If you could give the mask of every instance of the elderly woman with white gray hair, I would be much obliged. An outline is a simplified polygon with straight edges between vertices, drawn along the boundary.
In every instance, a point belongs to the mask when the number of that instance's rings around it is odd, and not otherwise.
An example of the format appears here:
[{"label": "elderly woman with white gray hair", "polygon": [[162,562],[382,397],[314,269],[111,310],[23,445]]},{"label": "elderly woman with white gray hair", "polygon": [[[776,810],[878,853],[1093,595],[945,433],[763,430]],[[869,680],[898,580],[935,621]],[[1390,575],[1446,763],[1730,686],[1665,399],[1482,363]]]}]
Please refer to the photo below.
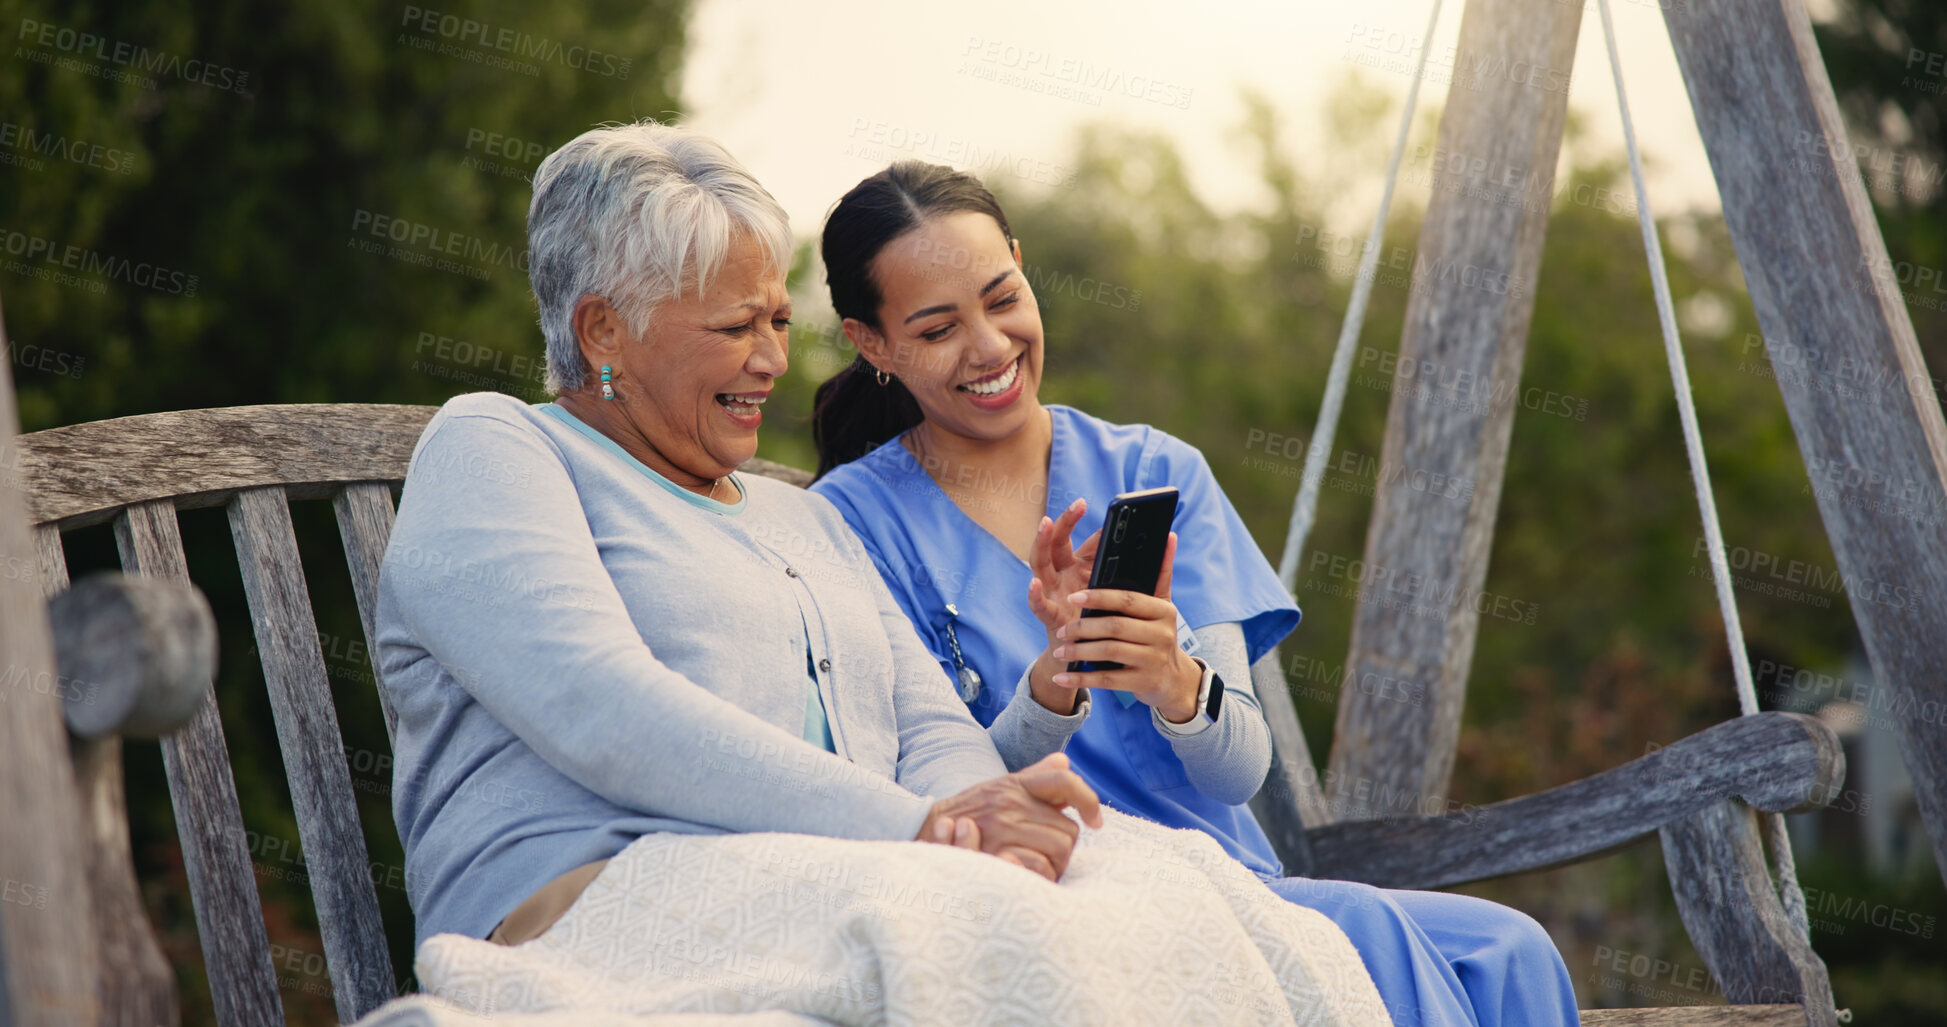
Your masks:
[{"label": "elderly woman with white gray hair", "polygon": [[[498,952],[548,952],[605,931],[610,974],[662,972],[681,1009],[711,1009],[702,992],[751,1008],[790,1008],[801,993],[805,1012],[840,1019],[875,1018],[841,1002],[916,987],[903,1008],[966,1020],[928,1005],[966,987],[994,997],[991,1008],[1046,1020],[1052,998],[994,981],[876,967],[837,990],[801,973],[782,984],[758,970],[785,960],[783,938],[807,917],[833,917],[809,965],[829,970],[916,914],[958,930],[960,917],[1007,919],[982,888],[1046,889],[1066,871],[1082,821],[1103,825],[1095,796],[1058,754],[1011,775],[907,620],[862,547],[828,500],[782,482],[737,472],[755,453],[764,404],[787,365],[791,239],[782,207],[716,143],[681,128],[645,123],[587,131],[539,166],[529,216],[530,267],[555,401],[530,405],[496,393],[456,396],[432,419],[416,447],[382,569],[376,634],[383,681],[396,709],[394,817],[403,842],[423,981],[439,980],[442,953],[466,952],[470,970],[446,975],[447,988],[479,988],[477,967]],[[975,923],[965,949],[929,934],[902,959],[937,960],[958,952],[989,972],[1011,959],[1074,976],[1080,935],[1047,932],[1052,913],[1025,927]],[[1140,965],[1094,984],[1098,1002],[1146,1001],[1140,982],[1207,981],[1209,967]],[[800,906],[758,944],[747,939],[792,897],[782,890],[730,913],[715,905],[785,884],[824,888],[822,912]],[[1127,945],[1173,945],[1169,931],[1124,931],[1111,919],[1061,929],[1124,936],[1100,950],[1149,963]],[[1224,958],[1251,963],[1289,1000],[1300,974],[1264,971],[1261,939]],[[938,901],[906,875],[909,867],[930,876]],[[1078,900],[1032,892],[1038,910]],[[545,1007],[528,976],[514,990]],[[607,994],[584,980],[561,995]]]}]

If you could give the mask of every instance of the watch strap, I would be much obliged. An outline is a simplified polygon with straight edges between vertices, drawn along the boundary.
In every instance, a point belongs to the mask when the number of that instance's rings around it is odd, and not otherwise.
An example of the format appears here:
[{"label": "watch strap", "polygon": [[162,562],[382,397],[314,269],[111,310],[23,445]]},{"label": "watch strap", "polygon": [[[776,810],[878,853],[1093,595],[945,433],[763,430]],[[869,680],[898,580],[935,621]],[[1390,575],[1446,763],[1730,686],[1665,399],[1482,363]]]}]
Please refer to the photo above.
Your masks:
[{"label": "watch strap", "polygon": [[1182,738],[1199,734],[1213,725],[1215,720],[1214,713],[1219,707],[1221,701],[1222,683],[1209,663],[1199,657],[1190,657],[1203,672],[1199,684],[1194,716],[1188,721],[1180,724],[1169,722],[1155,708],[1151,710],[1152,719],[1157,728],[1169,737]]}]

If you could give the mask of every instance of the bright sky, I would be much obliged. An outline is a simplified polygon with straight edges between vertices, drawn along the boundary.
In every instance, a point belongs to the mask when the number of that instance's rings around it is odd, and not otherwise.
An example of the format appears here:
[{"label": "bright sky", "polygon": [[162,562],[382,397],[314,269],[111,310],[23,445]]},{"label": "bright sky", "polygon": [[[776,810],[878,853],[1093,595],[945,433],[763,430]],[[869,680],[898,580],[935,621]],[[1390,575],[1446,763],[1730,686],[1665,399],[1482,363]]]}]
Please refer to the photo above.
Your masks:
[{"label": "bright sky", "polygon": [[[1301,169],[1354,159],[1324,147],[1327,96],[1361,59],[1401,68],[1365,68],[1365,79],[1403,99],[1431,1],[1232,0],[1195,7],[1173,0],[989,0],[977,5],[855,0],[815,3],[774,0],[701,0],[694,17],[681,94],[693,113],[691,124],[723,141],[785,205],[801,238],[814,237],[829,206],[857,181],[899,157],[913,156],[1028,182],[1056,183],[1068,173],[1069,143],[1079,125],[1099,119],[1166,133],[1178,142],[1201,196],[1222,211],[1263,203],[1252,162],[1237,140],[1243,86],[1272,98],[1283,120],[1281,130]],[[1719,202],[1656,0],[1611,0],[1632,112],[1645,153],[1652,210],[1716,209]],[[1596,3],[1588,0],[1570,91],[1571,111],[1579,111],[1599,146],[1620,153],[1622,136]],[[1365,167],[1336,169],[1368,179],[1372,190],[1334,213],[1334,230],[1362,231],[1378,198],[1385,155],[1361,155]],[[1446,0],[1432,40],[1432,60],[1438,62],[1457,41],[1464,0]],[[1431,69],[1420,96],[1421,109],[1444,101],[1447,77]],[[1382,132],[1389,143],[1398,117],[1396,106]]]}]

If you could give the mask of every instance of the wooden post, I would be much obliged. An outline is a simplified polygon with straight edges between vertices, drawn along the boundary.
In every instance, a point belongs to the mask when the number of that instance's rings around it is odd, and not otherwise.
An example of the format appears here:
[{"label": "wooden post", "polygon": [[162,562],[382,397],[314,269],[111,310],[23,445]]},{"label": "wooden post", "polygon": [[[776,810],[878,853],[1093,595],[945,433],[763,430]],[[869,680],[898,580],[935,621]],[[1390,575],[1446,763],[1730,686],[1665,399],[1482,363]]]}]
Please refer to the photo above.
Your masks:
[{"label": "wooden post", "polygon": [[[1407,473],[1382,479],[1377,488],[1362,571],[1339,576],[1359,597],[1326,784],[1333,812],[1341,820],[1416,814],[1443,807],[1479,618],[1475,601],[1484,584],[1544,237],[1582,5],[1543,0],[1468,0],[1438,144],[1452,159],[1436,177],[1420,240],[1390,405],[1383,463]],[[1471,502],[1461,503],[1406,485],[1424,473],[1473,484]],[[1404,688],[1418,691],[1424,702],[1399,702]],[[1360,687],[1368,681],[1388,682],[1385,688]]]},{"label": "wooden post", "polygon": [[1876,680],[1873,706],[1893,721],[1942,876],[1947,879],[1947,717],[1947,678],[1939,671],[1947,635],[1947,431],[1915,338],[1899,280],[1907,274],[1938,283],[1941,270],[1893,267],[1851,154],[1836,102],[1800,0],[1715,0],[1664,12],[1750,295],[1774,362],[1798,371],[1776,375]]},{"label": "wooden post", "polygon": [[[9,361],[0,360],[0,809],[6,812],[0,835],[0,953],[5,953],[0,968],[0,1022],[23,1024],[95,1024],[100,1016],[97,987],[99,956],[91,897],[87,891],[78,795],[68,749],[48,619],[39,584],[39,554],[28,522],[17,443],[18,425]],[[8,351],[4,328],[0,328],[0,354]]]},{"label": "wooden post", "polygon": [[1686,931],[1729,1003],[1737,1005],[1801,1003],[1807,1027],[1838,1027],[1826,966],[1786,916],[1765,862],[1753,810],[1727,799],[1660,829],[1668,875]]}]

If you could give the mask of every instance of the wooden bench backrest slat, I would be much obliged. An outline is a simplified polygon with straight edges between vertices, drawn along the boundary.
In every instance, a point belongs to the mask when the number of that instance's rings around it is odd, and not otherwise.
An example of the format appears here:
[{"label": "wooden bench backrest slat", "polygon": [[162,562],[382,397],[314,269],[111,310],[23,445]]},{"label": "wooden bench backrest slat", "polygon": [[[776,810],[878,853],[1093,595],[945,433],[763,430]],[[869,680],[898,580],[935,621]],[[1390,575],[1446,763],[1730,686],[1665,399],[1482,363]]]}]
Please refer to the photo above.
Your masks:
[{"label": "wooden bench backrest slat", "polygon": [[[212,689],[187,725],[162,739],[160,746],[177,825],[216,1016],[225,1027],[276,1027],[285,1021],[225,739]],[[189,582],[175,508],[168,499],[133,504],[115,518],[114,529],[125,572]]]},{"label": "wooden bench backrest slat", "polygon": [[[348,564],[375,684],[382,681],[375,625],[380,566],[396,514],[389,486],[375,482],[350,485],[334,499],[334,508]],[[388,692],[380,685],[376,690],[380,701],[389,749],[393,746],[397,717]]]},{"label": "wooden bench backrest slat", "polygon": [[393,997],[393,976],[357,805],[287,500],[281,486],[240,490],[227,509],[260,654],[339,1015],[348,1023]]},{"label": "wooden bench backrest slat", "polygon": [[65,560],[65,553],[59,529],[52,526],[44,525],[36,528],[35,533],[44,596],[51,599],[55,595],[66,590],[71,584]]},{"label": "wooden bench backrest slat", "polygon": [[[173,1027],[180,1023],[173,973],[147,919],[135,874],[125,799],[121,737],[70,738],[81,809],[87,880],[100,959],[99,984],[101,1022],[112,1024],[137,1024]],[[59,529],[45,524],[34,529],[44,597],[51,600],[71,585]]]},{"label": "wooden bench backrest slat", "polygon": [[236,490],[272,484],[286,485],[291,498],[327,498],[348,482],[400,480],[416,441],[437,407],[369,404],[294,404],[152,413],[49,429],[22,437],[21,461],[33,484],[27,491],[30,522],[71,528],[108,519],[119,509],[134,503],[168,498],[179,508],[222,505]]}]

